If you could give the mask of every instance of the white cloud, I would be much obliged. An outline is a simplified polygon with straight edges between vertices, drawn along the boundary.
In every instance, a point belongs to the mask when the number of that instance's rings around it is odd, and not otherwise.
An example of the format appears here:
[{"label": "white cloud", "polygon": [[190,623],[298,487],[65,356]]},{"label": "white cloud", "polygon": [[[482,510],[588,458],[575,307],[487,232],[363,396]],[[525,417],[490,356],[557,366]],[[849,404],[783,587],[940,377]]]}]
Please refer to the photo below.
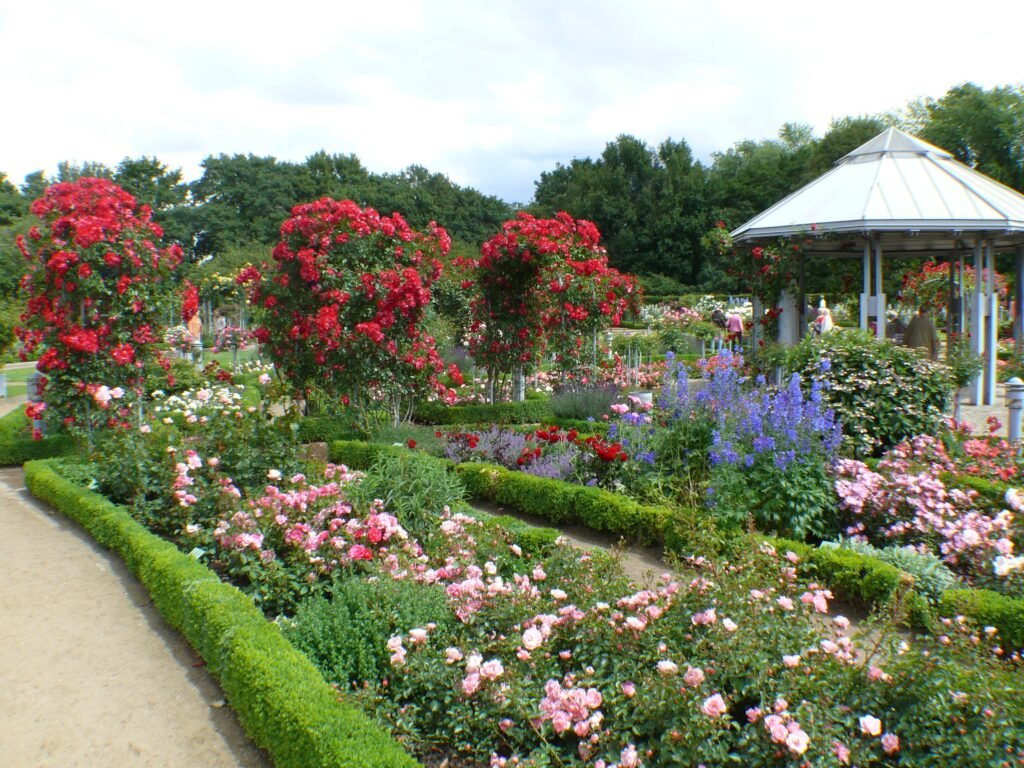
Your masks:
[{"label": "white cloud", "polygon": [[5,117],[0,123],[0,169],[16,181],[37,168],[52,172],[60,160],[94,160],[113,165],[125,156],[155,155],[194,178],[205,156],[249,152],[298,161],[318,150],[357,155],[371,171],[396,171],[414,162],[505,199],[527,201],[541,172],[572,158],[597,155],[615,136],[627,132],[654,145],[666,138],[685,139],[703,160],[742,139],[773,137],[783,122],[806,122],[822,133],[832,118],[900,109],[910,98],[940,95],[959,82],[974,81],[986,87],[1024,81],[1016,35],[1024,25],[1024,4],[979,0],[969,6],[944,0],[921,6],[871,0],[856,5],[798,1],[770,4],[739,0],[726,4],[650,0],[629,5],[608,0],[499,4],[478,0],[360,4],[312,0],[296,4],[186,0],[159,5],[113,0],[37,0],[0,9],[0,44],[5,66]]}]

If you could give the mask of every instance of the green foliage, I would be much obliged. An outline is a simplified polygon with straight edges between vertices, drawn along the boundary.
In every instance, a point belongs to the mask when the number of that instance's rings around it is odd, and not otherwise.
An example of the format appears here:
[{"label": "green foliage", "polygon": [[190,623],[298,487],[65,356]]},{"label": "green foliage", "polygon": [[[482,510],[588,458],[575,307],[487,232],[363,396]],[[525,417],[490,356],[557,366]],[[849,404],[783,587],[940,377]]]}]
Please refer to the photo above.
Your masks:
[{"label": "green foliage", "polygon": [[337,440],[359,439],[360,433],[352,425],[342,418],[326,416],[305,416],[298,423],[297,440],[302,443],[323,442],[331,442]]},{"label": "green foliage", "polygon": [[414,421],[422,424],[439,425],[470,424],[530,424],[552,419],[553,414],[549,400],[529,400],[518,402],[457,406],[447,406],[439,402],[421,402],[417,404],[413,417]]},{"label": "green foliage", "polygon": [[704,258],[699,238],[711,223],[705,200],[705,169],[695,161],[687,142],[668,139],[655,149],[633,136],[621,135],[607,144],[599,159],[575,159],[568,165],[559,164],[553,171],[542,173],[537,185],[532,210],[545,217],[561,210],[594,222],[604,237],[612,265],[624,271],[661,274],[674,281],[695,284]]},{"label": "green foliage", "polygon": [[758,530],[803,539],[810,537],[821,538],[835,533],[837,499],[825,460],[820,456],[806,456],[791,462],[781,470],[770,457],[757,456],[758,460],[750,468],[740,464],[724,463],[711,470],[714,493],[710,500],[714,516],[727,527],[741,529],[753,520]]},{"label": "green foliage", "polygon": [[1019,191],[1024,191],[1024,90],[1020,85],[997,87],[987,90],[973,83],[965,83],[953,87],[940,99],[927,98],[909,105],[906,118],[910,128],[917,131],[921,138],[949,151],[961,162]]},{"label": "green foliage", "polygon": [[808,383],[815,379],[824,382],[823,400],[834,409],[843,426],[844,446],[858,456],[880,455],[882,451],[908,438],[921,434],[938,434],[942,429],[947,398],[952,389],[952,377],[948,367],[922,356],[913,350],[877,340],[866,331],[844,330],[819,336],[809,335],[791,351],[790,366]]},{"label": "green foliage", "polygon": [[84,527],[101,545],[117,553],[148,590],[156,607],[172,627],[182,632],[219,681],[234,712],[253,741],[268,752],[279,768],[304,768],[311,765],[345,768],[367,765],[412,768],[418,764],[372,720],[326,684],[311,662],[289,644],[275,625],[267,622],[250,600],[233,587],[223,583],[207,568],[141,527],[126,512],[95,493],[82,490],[56,474],[46,461],[26,464],[26,483],[33,495],[53,505]]},{"label": "green foliage", "polygon": [[[944,591],[958,588],[961,583],[959,578],[945,566],[941,559],[930,553],[922,553],[910,547],[893,546],[881,548],[866,543],[845,539],[839,542],[839,547],[872,557],[894,566],[913,577],[915,590],[934,605],[938,603]],[[834,545],[825,541],[821,546],[827,548]]]},{"label": "green foliage", "polygon": [[62,434],[48,436],[41,440],[32,440],[31,426],[23,408],[17,408],[0,418],[0,467],[17,466],[29,461],[64,455],[75,451],[75,444],[69,436]]},{"label": "green foliage", "polygon": [[495,465],[474,462],[457,465],[456,471],[465,486],[469,496],[489,499],[509,506],[521,512],[555,522],[584,525],[593,529],[646,544],[660,542],[665,524],[672,516],[671,510],[663,507],[643,505],[612,492],[508,470]]},{"label": "green foliage", "polygon": [[382,500],[386,509],[397,517],[401,525],[415,538],[427,539],[439,523],[442,510],[463,498],[465,493],[464,487],[455,475],[449,472],[450,462],[426,454],[399,449],[394,452],[381,453],[368,469],[362,482],[350,491],[352,503],[368,505],[375,499]]},{"label": "green foliage", "polygon": [[435,623],[442,638],[455,620],[448,606],[448,600],[443,588],[409,581],[369,580],[353,578],[336,585],[330,600],[320,597],[302,602],[293,618],[281,621],[284,636],[297,648],[307,655],[328,682],[339,684],[341,690],[361,687],[366,682],[377,684],[386,677],[390,669],[387,642],[390,637]]},{"label": "green foliage", "polygon": [[574,391],[565,391],[557,393],[550,398],[550,408],[554,418],[554,423],[561,424],[561,420],[566,419],[584,421],[588,418],[600,419],[604,415],[608,414],[610,406],[619,399],[618,389],[613,385],[588,387]]},{"label": "green foliage", "polygon": [[939,609],[943,615],[966,615],[981,626],[993,626],[997,628],[1004,648],[1024,648],[1024,598],[1014,598],[985,589],[957,589],[943,593]]}]

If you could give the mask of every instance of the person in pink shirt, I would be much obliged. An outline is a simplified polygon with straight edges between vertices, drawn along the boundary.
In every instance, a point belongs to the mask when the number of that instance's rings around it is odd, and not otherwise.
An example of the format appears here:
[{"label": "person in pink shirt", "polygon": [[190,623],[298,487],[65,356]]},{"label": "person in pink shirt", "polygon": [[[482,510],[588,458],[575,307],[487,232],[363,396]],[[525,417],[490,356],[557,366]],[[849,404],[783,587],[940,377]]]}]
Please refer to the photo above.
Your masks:
[{"label": "person in pink shirt", "polygon": [[744,328],[742,319],[739,314],[734,312],[729,314],[727,321],[726,327],[731,339],[735,340],[737,343],[741,343]]}]

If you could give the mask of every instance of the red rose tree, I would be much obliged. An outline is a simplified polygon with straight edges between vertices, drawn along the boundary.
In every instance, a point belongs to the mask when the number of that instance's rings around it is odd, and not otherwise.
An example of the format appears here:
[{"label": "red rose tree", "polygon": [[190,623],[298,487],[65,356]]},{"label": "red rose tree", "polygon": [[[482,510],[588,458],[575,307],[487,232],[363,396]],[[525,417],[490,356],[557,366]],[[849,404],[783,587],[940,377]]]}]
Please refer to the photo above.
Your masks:
[{"label": "red rose tree", "polygon": [[[110,180],[83,177],[76,182],[53,184],[30,208],[43,224],[30,230],[28,238],[19,238],[18,244],[29,265],[21,284],[30,296],[18,335],[24,344],[24,356],[39,354],[38,369],[41,373],[45,404],[71,428],[83,430],[126,423],[130,405],[142,395],[143,366],[158,357],[159,323],[169,292],[162,283],[182,260],[179,246],[160,248],[161,228],[152,221],[150,207],[137,205],[134,198]],[[39,417],[42,406],[29,404],[30,416]]]},{"label": "red rose tree", "polygon": [[243,269],[238,281],[250,287],[250,299],[260,324],[255,333],[281,373],[304,395],[314,386],[354,406],[361,418],[384,406],[396,423],[414,398],[430,391],[445,397],[454,396],[438,379],[445,370],[432,338],[422,330],[433,286],[442,271],[440,257],[447,253],[451,241],[444,229],[432,223],[424,232],[413,231],[398,213],[386,217],[351,202],[325,198],[295,207],[282,226],[280,242],[273,248],[273,264]]},{"label": "red rose tree", "polygon": [[477,296],[472,306],[471,349],[476,359],[488,368],[492,397],[502,375],[535,367],[545,352],[552,351],[564,372],[578,373],[593,357],[584,353],[583,346],[594,339],[599,329],[616,323],[637,298],[635,280],[609,267],[596,225],[586,220],[575,220],[563,211],[553,219],[538,219],[524,212],[503,225],[502,232],[483,244],[474,272]]}]

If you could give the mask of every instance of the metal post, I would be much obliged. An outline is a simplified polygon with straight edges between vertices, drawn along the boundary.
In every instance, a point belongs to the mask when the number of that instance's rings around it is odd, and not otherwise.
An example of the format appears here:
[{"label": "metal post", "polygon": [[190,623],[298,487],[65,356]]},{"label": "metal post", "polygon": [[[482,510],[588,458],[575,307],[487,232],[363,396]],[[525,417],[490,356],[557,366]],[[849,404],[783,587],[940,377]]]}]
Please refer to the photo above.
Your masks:
[{"label": "metal post", "polygon": [[1021,438],[1021,430],[1022,410],[1024,410],[1024,382],[1016,376],[1006,382],[1006,397],[1009,414],[1008,423],[1008,435],[1010,443],[1018,443]]},{"label": "metal post", "polygon": [[948,264],[948,279],[947,294],[946,317],[946,360],[949,361],[952,356],[953,334],[954,286],[954,263],[951,259]]},{"label": "metal post", "polygon": [[997,343],[998,325],[998,306],[994,283],[995,267],[995,256],[990,242],[985,243],[987,317],[985,344],[985,373],[984,377],[985,399],[986,406],[995,404],[996,382]]},{"label": "metal post", "polygon": [[862,262],[863,266],[863,291],[861,295],[860,308],[860,326],[861,330],[868,330],[869,303],[871,294],[870,250],[871,248],[870,240],[865,242]]},{"label": "metal post", "polygon": [[[984,353],[984,288],[982,270],[982,246],[980,242],[975,245],[974,252],[974,265],[975,279],[971,328],[972,350],[974,354],[979,356]],[[983,390],[984,376],[980,371],[972,383],[972,404],[977,405],[983,404]]]},{"label": "metal post", "polygon": [[1024,246],[1018,246],[1016,253],[1015,266],[1015,282],[1013,328],[1014,344],[1015,355],[1019,357],[1024,349],[1024,315]]},{"label": "metal post", "polygon": [[876,238],[875,245],[875,273],[876,305],[876,338],[881,340],[885,338],[885,323],[886,319],[885,312],[885,295],[883,289],[882,257],[883,255],[880,239]]},{"label": "metal post", "polygon": [[967,321],[968,315],[967,296],[964,289],[965,265],[965,259],[962,252],[959,257],[958,294],[960,300],[959,325],[959,334],[962,338],[967,330]]}]

